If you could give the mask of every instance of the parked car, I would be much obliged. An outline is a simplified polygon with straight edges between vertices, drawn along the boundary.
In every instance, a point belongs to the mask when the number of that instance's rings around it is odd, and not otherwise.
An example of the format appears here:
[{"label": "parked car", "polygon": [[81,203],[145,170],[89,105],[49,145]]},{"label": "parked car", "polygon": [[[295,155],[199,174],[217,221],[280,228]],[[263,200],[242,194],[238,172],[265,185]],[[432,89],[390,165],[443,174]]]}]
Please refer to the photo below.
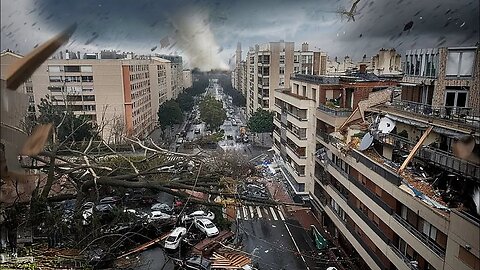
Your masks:
[{"label": "parked car", "polygon": [[219,230],[218,229],[213,222],[208,219],[202,218],[197,218],[199,219],[194,219],[194,225],[201,231],[207,235],[207,237],[210,237],[215,236],[219,234]]},{"label": "parked car", "polygon": [[96,206],[95,205],[95,210],[102,213],[107,213],[111,212],[114,208],[111,204],[100,204]]},{"label": "parked car", "polygon": [[187,269],[200,270],[210,270],[211,268],[211,264],[212,264],[210,260],[206,259],[199,255],[195,255],[185,260],[184,265]]},{"label": "parked car", "polygon": [[171,217],[171,215],[164,213],[163,213],[160,211],[152,211],[150,216],[149,217],[149,221],[164,220],[170,219]]},{"label": "parked car", "polygon": [[164,203],[155,203],[151,208],[152,211],[160,211],[164,213],[171,214],[172,212],[172,208],[168,205]]},{"label": "parked car", "polygon": [[165,166],[157,169],[158,171],[163,172],[171,172],[175,170],[175,166],[173,165],[169,166]]},{"label": "parked car", "polygon": [[89,224],[90,224],[93,213],[94,203],[92,202],[86,202],[82,207],[83,212],[82,213],[83,221],[82,219],[82,224],[85,226]]},{"label": "parked car", "polygon": [[200,129],[198,128],[197,127],[194,131],[195,134],[200,134]]},{"label": "parked car", "polygon": [[121,200],[121,198],[117,196],[110,196],[112,197],[108,197],[102,198],[99,202],[99,204],[115,204],[120,202]]},{"label": "parked car", "polygon": [[182,220],[183,222],[192,220],[196,218],[202,218],[210,220],[214,220],[215,216],[216,215],[212,212],[208,211],[199,210],[191,213],[182,217]]},{"label": "parked car", "polygon": [[180,243],[185,236],[187,232],[187,229],[184,227],[177,227],[172,231],[165,241],[165,243],[164,247],[167,249],[171,249],[173,250],[178,248],[180,244]]}]

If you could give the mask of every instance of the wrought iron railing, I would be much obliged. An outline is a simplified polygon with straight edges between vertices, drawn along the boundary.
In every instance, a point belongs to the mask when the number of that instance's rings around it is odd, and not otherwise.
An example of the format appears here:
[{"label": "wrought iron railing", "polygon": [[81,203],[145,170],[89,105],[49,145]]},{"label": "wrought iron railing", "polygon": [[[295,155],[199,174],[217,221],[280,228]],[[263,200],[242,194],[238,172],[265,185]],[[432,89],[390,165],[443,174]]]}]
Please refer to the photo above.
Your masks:
[{"label": "wrought iron railing", "polygon": [[317,109],[321,111],[334,116],[343,117],[348,117],[352,112],[352,110],[348,108],[339,108],[329,107],[325,105],[320,103]]},{"label": "wrought iron railing", "polygon": [[426,235],[417,230],[417,229],[400,216],[394,212],[393,216],[395,219],[413,235],[421,242],[425,245],[437,255],[443,259],[444,259],[445,255],[445,251],[446,250],[441,247],[433,240]]},{"label": "wrought iron railing", "polygon": [[429,117],[438,118],[459,123],[462,123],[478,127],[480,126],[480,113],[473,108],[467,107],[438,106],[434,106],[410,101],[399,100],[395,100],[389,105],[397,109],[423,115]]}]

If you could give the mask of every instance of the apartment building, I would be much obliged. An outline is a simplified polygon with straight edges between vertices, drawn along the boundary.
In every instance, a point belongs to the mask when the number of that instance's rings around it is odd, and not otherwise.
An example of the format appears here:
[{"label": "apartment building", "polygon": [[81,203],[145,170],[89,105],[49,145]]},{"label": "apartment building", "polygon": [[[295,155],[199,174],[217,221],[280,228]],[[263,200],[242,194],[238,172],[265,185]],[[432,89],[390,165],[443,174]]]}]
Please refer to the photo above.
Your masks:
[{"label": "apartment building", "polygon": [[366,99],[370,92],[396,85],[396,81],[383,80],[372,74],[362,73],[355,73],[348,76],[317,76],[297,73],[290,76],[290,88],[277,89],[274,93],[275,102],[273,110],[275,114],[274,120],[273,147],[277,155],[281,158],[282,170],[295,194],[308,200],[309,190],[313,190],[314,154],[316,150],[315,132],[317,124],[316,115],[320,114],[330,122],[334,122],[337,126],[351,114],[361,100]]},{"label": "apartment building", "polygon": [[172,79],[171,62],[165,59],[157,57],[152,57],[149,63],[149,69],[151,81],[152,105],[152,110],[153,118],[156,125],[158,121],[158,116],[159,106],[168,100],[172,98]]},{"label": "apartment building", "polygon": [[[302,147],[299,137],[291,135],[306,133],[305,154],[305,163],[314,162],[304,174],[312,179],[305,187],[316,214],[335,241],[352,255],[350,260],[361,269],[427,269],[466,270],[480,269],[480,215],[478,204],[472,197],[474,190],[480,188],[479,118],[478,89],[480,64],[478,48],[443,48],[428,50],[429,57],[407,52],[407,68],[411,67],[412,59],[424,59],[426,64],[414,60],[413,76],[407,74],[402,82],[400,96],[399,87],[371,86],[354,88],[349,98],[349,83],[342,83],[342,76],[336,81],[329,77],[295,75],[291,80],[291,89],[276,91],[278,100],[274,149],[282,157],[282,146],[295,141]],[[434,59],[438,55],[437,69],[433,74],[432,89],[427,88],[426,103],[421,103],[420,92],[424,87],[421,76],[423,68],[431,73],[434,63],[429,64],[428,58]],[[467,95],[463,96],[457,90],[450,94],[452,86],[462,86]],[[299,132],[290,132],[289,123],[306,130]],[[315,148],[309,140],[315,125]],[[315,120],[314,125],[296,121],[305,118],[310,121]],[[286,129],[286,137],[279,133],[278,128]],[[291,160],[298,160],[293,153]],[[283,153],[289,154],[288,147]]]},{"label": "apartment building", "polygon": [[183,92],[184,88],[183,77],[183,61],[181,56],[173,55],[156,55],[159,57],[170,61],[171,63],[171,80],[172,92],[172,96],[167,98],[168,99],[176,99],[181,92]]},{"label": "apartment building", "polygon": [[183,85],[184,89],[191,88],[193,85],[192,70],[188,69],[184,70],[183,71]]},{"label": "apartment building", "polygon": [[[8,50],[1,52],[0,57],[0,75],[1,79],[6,79],[7,73],[10,66],[16,61],[22,58],[23,56]],[[29,103],[28,108],[28,115],[33,117],[35,114],[35,102],[33,94],[33,88],[32,81],[30,78],[24,82],[17,91],[20,91],[27,94]]]},{"label": "apartment building", "polygon": [[247,116],[251,115],[258,109],[272,110],[274,102],[274,90],[290,84],[290,75],[294,73],[310,74],[313,75],[325,74],[326,64],[326,54],[319,51],[310,51],[307,43],[302,44],[302,50],[295,51],[294,42],[287,42],[282,41],[278,42],[272,42],[255,46],[248,51],[246,65],[247,73],[244,75],[248,82],[246,94],[247,104]]}]

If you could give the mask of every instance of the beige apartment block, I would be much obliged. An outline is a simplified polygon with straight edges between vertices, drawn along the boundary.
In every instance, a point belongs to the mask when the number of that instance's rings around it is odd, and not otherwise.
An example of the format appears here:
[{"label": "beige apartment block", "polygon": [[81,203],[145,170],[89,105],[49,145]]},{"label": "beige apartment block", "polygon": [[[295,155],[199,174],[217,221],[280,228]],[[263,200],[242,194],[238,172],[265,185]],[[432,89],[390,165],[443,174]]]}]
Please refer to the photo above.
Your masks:
[{"label": "beige apartment block", "polygon": [[245,78],[248,82],[246,87],[247,111],[248,116],[252,114],[258,109],[273,110],[274,98],[274,90],[290,85],[290,75],[296,73],[316,75],[325,74],[326,68],[326,54],[316,51],[309,50],[307,43],[302,44],[302,50],[295,51],[294,42],[287,42],[282,41],[278,42],[272,42],[255,46],[250,49],[247,54]]},{"label": "beige apartment block", "polygon": [[192,70],[188,69],[184,70],[183,71],[183,85],[184,89],[191,88],[193,85]]},{"label": "beige apartment block", "polygon": [[[359,73],[339,76],[338,81],[332,81],[332,77],[298,77],[301,96],[314,96],[313,89],[320,92],[316,105],[315,140],[313,170],[304,174],[313,176],[313,190],[308,190],[311,203],[325,230],[335,237],[344,249],[354,251],[356,266],[367,269],[443,269],[476,270],[480,268],[480,216],[472,195],[474,190],[480,186],[479,142],[480,138],[479,108],[475,97],[477,89],[479,68],[478,48],[443,48],[438,49],[414,50],[406,52],[406,74],[399,87],[392,86],[384,79],[368,82],[350,82]],[[350,122],[343,124],[360,101],[367,101],[370,105],[365,111],[365,122],[359,117],[354,116]],[[473,150],[461,156],[456,148],[459,142],[464,140],[473,145]],[[365,149],[359,147],[361,139],[369,132],[373,135],[372,145],[367,143]],[[383,121],[392,121],[394,125],[386,132],[380,131],[379,123]],[[382,102],[373,102],[385,93],[388,98]],[[306,86],[306,95],[301,87],[308,81],[314,86]],[[291,96],[297,92],[293,85]],[[282,140],[273,144],[282,146]],[[428,80],[434,80],[429,84],[432,88],[427,87]],[[375,77],[362,75],[363,79]],[[454,86],[460,89],[452,89],[447,86]],[[352,90],[351,83],[357,84]],[[402,170],[403,163],[408,165]],[[274,135],[275,140],[282,139]]]},{"label": "beige apartment block", "polygon": [[[143,138],[153,131],[157,124],[159,106],[167,100],[175,97],[183,88],[183,72],[179,74],[181,78],[172,79],[172,74],[178,77],[176,71],[172,71],[172,61],[156,57],[146,57],[139,59],[73,59],[69,57],[69,59],[49,59],[42,64],[22,87],[22,91],[30,94],[30,104],[29,111],[35,114],[35,106],[40,104],[42,98],[50,96],[56,106],[66,107],[77,115],[81,115],[92,121],[96,122],[101,128],[101,137],[108,142],[113,143],[122,141],[125,136]],[[23,56],[8,52],[2,52],[1,56],[2,64],[2,79],[9,64]],[[176,83],[176,94],[172,83]],[[173,68],[178,69],[178,64]]]}]

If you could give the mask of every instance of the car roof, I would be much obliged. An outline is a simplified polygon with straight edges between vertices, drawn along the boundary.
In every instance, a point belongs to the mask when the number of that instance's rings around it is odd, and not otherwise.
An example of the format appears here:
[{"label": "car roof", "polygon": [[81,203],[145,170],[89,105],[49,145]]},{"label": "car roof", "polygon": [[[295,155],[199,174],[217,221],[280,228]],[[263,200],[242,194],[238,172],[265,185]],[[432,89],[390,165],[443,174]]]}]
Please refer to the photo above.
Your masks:
[{"label": "car roof", "polygon": [[176,227],[170,234],[171,236],[175,235],[175,236],[179,234],[184,231],[186,231],[186,228],[184,227]]},{"label": "car roof", "polygon": [[198,210],[193,212],[189,215],[207,214],[208,213],[202,210]]},{"label": "car roof", "polygon": [[160,211],[153,211],[151,212],[153,215],[160,214],[166,215],[166,214]]},{"label": "car roof", "polygon": [[208,219],[204,218],[200,218],[196,220],[199,221],[200,221],[204,223],[205,224],[210,223],[214,223]]}]

